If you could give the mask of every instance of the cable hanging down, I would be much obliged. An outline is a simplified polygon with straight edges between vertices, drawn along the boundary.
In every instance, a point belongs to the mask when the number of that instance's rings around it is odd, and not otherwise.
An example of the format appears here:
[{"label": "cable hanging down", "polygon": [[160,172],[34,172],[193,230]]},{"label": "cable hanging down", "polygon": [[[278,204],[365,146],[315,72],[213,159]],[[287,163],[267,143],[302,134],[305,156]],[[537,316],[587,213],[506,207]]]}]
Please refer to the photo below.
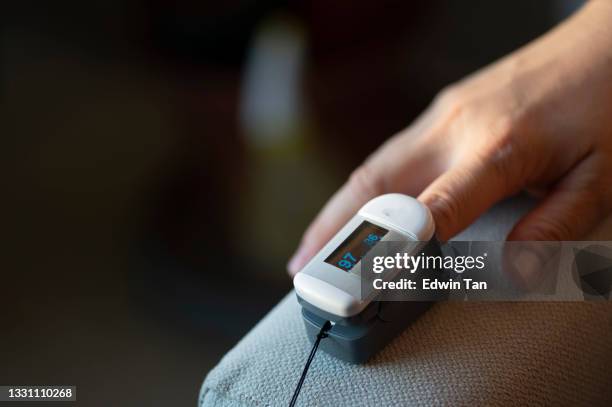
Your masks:
[{"label": "cable hanging down", "polygon": [[321,340],[329,335],[326,333],[331,329],[332,325],[330,321],[326,321],[323,325],[317,336],[307,360],[301,376],[289,405],[289,407],[294,407],[296,403],[302,386],[305,379],[311,363],[315,355]]}]

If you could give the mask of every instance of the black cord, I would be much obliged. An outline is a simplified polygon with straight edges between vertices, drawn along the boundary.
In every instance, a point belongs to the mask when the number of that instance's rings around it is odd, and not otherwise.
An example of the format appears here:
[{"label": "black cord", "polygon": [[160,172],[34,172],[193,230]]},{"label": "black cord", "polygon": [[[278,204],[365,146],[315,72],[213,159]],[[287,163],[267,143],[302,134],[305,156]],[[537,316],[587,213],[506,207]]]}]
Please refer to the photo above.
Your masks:
[{"label": "black cord", "polygon": [[317,335],[317,337],[313,345],[312,349],[308,358],[301,376],[289,405],[289,407],[294,407],[309,368],[312,361],[313,360],[321,340],[329,335],[326,332],[330,330],[332,326],[331,321],[326,321]]}]

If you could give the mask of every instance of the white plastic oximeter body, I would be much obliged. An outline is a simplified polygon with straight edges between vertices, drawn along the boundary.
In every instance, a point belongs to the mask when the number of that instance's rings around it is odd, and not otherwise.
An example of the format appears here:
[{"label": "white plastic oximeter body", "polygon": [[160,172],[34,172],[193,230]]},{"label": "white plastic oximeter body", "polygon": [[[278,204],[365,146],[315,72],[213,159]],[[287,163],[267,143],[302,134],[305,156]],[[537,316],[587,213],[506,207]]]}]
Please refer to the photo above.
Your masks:
[{"label": "white plastic oximeter body", "polygon": [[[369,201],[309,262],[294,278],[294,286],[298,296],[314,306],[333,315],[344,318],[352,316],[362,311],[373,298],[361,299],[361,259],[367,254],[362,252],[370,249],[380,242],[387,241],[403,241],[426,242],[432,239],[435,229],[433,219],[428,208],[414,198],[400,194],[386,194]],[[355,233],[360,227],[368,233]]]},{"label": "white plastic oximeter body", "polygon": [[[327,319],[345,326],[341,328],[335,327],[330,331],[330,337],[334,338],[334,333],[345,336],[337,338],[335,345],[327,343],[327,351],[343,359],[358,362],[369,356],[374,350],[370,349],[377,341],[364,337],[373,335],[373,324],[380,321],[380,307],[374,307],[372,303],[377,301],[376,293],[364,296],[362,290],[362,258],[382,247],[381,242],[406,242],[414,254],[422,250],[429,242],[434,241],[435,225],[429,209],[414,198],[400,194],[386,194],[373,199],[363,206],[348,222],[296,275],[293,281],[297,296],[304,309],[303,313],[307,328],[313,332]],[[393,273],[387,273],[383,277],[388,280],[394,278]],[[397,306],[409,306],[410,304],[398,304]]]}]

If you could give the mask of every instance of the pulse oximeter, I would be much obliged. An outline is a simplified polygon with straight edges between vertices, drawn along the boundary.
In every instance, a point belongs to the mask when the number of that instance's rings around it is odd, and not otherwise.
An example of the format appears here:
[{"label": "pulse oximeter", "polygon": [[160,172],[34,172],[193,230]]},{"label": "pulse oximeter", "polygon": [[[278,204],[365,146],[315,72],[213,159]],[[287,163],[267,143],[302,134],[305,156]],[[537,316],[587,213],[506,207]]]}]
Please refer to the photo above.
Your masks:
[{"label": "pulse oximeter", "polygon": [[[340,359],[356,363],[362,363],[382,348],[431,306],[431,301],[384,301],[376,291],[364,292],[364,277],[362,271],[366,257],[391,244],[403,244],[404,250],[410,255],[421,253],[438,254],[440,249],[434,237],[435,225],[429,209],[416,199],[402,194],[386,194],[373,199],[364,205],[358,212],[295,276],[293,281],[298,300],[302,307],[302,315],[309,338],[313,339],[327,321],[331,321],[333,328],[327,332],[328,338],[321,345],[322,350]],[[386,280],[393,280],[397,275],[392,272],[379,276]]]}]

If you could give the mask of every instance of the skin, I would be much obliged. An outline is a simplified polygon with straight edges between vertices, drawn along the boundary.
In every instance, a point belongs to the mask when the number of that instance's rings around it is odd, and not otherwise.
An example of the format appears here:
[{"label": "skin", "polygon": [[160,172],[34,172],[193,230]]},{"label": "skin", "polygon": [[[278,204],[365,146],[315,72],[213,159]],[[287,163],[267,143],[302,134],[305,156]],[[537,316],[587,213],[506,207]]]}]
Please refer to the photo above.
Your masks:
[{"label": "skin", "polygon": [[426,111],[406,129],[392,137],[368,158],[333,196],[306,231],[298,249],[288,264],[290,275],[298,272],[363,204],[379,194],[398,192],[415,196],[429,207],[435,219],[438,239],[446,241],[465,228],[496,202],[525,190],[541,197],[538,205],[518,222],[508,236],[508,240],[578,240],[591,230],[612,211],[612,52],[612,1],[592,0],[573,16],[548,33],[502,59],[441,91]]}]

